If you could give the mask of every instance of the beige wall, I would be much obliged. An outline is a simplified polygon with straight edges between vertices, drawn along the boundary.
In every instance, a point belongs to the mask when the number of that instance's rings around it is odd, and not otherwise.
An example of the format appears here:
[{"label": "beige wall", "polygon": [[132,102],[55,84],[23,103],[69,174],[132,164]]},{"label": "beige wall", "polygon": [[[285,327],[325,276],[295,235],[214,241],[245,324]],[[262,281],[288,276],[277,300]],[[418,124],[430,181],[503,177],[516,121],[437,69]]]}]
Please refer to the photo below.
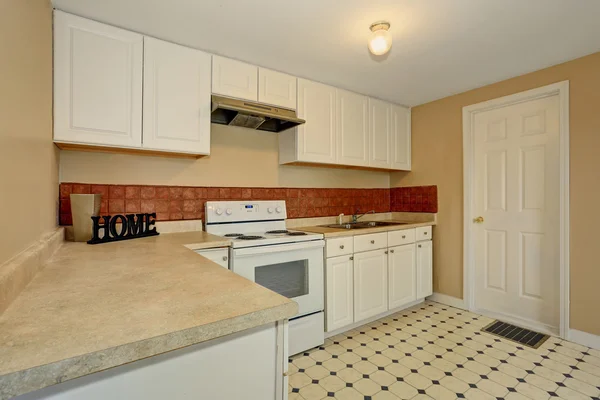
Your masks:
[{"label": "beige wall", "polygon": [[389,173],[385,172],[311,167],[283,166],[278,165],[278,134],[218,125],[211,125],[211,156],[196,160],[98,153],[63,151],[61,155],[61,182],[73,182],[119,184],[189,185],[189,186],[294,187],[354,188],[389,188]]},{"label": "beige wall", "polygon": [[462,166],[462,107],[503,96],[565,80],[570,80],[570,138],[571,264],[571,328],[600,335],[600,314],[597,309],[600,299],[600,265],[596,252],[598,247],[600,216],[596,209],[600,204],[600,52],[595,54],[519,77],[415,107],[412,111],[412,139],[413,173],[395,173],[391,174],[391,187],[400,186],[438,184],[439,202],[438,225],[436,229],[437,239],[434,244],[435,270],[434,291],[462,298],[462,283],[463,261],[462,247],[463,189]]},{"label": "beige wall", "polygon": [[0,207],[2,211],[0,227],[0,265],[27,247],[57,225],[58,154],[52,143],[52,14],[49,0],[1,0],[0,5]]}]

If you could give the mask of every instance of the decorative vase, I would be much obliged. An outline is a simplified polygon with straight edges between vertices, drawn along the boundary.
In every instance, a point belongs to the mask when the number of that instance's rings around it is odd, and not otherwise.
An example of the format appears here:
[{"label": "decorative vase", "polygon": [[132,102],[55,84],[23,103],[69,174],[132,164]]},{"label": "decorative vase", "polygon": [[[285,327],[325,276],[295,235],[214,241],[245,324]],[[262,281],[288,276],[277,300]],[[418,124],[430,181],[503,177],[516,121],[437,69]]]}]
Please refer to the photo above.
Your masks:
[{"label": "decorative vase", "polygon": [[71,194],[70,197],[73,226],[74,241],[79,242],[86,242],[92,238],[92,232],[93,222],[91,217],[99,215],[102,194]]}]

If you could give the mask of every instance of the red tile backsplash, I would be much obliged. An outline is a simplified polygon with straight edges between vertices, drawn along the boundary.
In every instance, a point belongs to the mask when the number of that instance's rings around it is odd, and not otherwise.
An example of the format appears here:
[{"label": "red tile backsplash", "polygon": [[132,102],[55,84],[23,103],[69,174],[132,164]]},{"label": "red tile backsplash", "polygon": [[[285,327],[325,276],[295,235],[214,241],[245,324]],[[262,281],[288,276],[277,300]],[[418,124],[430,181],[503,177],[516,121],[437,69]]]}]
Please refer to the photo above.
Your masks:
[{"label": "red tile backsplash", "polygon": [[349,215],[358,210],[365,212],[373,209],[377,212],[402,211],[437,213],[437,186],[384,189],[328,189],[306,188],[248,188],[226,187],[181,187],[126,185],[101,185],[73,183],[60,183],[60,225],[72,225],[69,196],[72,193],[97,193],[103,195],[101,209],[103,216],[121,213],[156,212],[159,220],[204,219],[204,207],[206,201],[217,200],[286,200],[288,218],[297,218],[335,216],[341,213]]},{"label": "red tile backsplash", "polygon": [[393,212],[415,212],[438,213],[437,186],[419,186],[417,187],[412,187],[392,188],[390,191],[390,210]]}]

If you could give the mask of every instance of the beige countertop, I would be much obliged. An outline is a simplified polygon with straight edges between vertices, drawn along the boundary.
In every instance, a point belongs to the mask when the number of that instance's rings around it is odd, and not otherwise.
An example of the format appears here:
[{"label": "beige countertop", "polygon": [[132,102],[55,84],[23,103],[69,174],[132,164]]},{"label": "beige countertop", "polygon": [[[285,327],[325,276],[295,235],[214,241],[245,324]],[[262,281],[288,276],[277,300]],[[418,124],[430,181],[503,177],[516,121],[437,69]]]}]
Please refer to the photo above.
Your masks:
[{"label": "beige countertop", "polygon": [[358,229],[345,229],[331,228],[319,226],[295,227],[292,229],[296,230],[314,233],[318,233],[323,234],[325,238],[343,237],[360,235],[365,234],[409,229],[419,227],[436,225],[436,222],[432,221],[424,222],[409,222],[398,220],[388,219],[390,220],[383,220],[380,222],[400,222],[404,224],[400,225],[384,226],[370,228]]},{"label": "beige countertop", "polygon": [[0,400],[95,372],[290,317],[298,311],[296,303],[225,269],[190,250],[230,245],[228,240],[202,232],[163,234],[159,236],[91,246],[80,243],[65,243],[0,317]]}]

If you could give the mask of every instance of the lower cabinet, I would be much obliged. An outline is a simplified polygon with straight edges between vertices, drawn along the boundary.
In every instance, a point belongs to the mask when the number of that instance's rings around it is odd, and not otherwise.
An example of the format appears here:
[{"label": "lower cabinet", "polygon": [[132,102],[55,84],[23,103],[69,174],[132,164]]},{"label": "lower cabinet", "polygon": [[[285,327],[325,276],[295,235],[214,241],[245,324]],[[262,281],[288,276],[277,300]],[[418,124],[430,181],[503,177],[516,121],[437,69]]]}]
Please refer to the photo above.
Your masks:
[{"label": "lower cabinet", "polygon": [[[327,255],[325,272],[326,288],[326,301],[325,310],[326,332],[332,332],[381,314],[389,310],[400,309],[419,299],[432,295],[432,252],[431,227],[412,229],[388,232],[387,241],[382,240],[381,233],[369,234],[352,237],[327,239]],[[383,246],[383,248],[367,251],[365,246],[361,247],[361,243]],[[415,241],[416,233],[420,233],[418,238],[427,236],[428,240]]]},{"label": "lower cabinet", "polygon": [[416,256],[417,276],[417,298],[423,298],[432,295],[433,291],[432,266],[432,240],[417,242]]},{"label": "lower cabinet", "polygon": [[352,255],[346,255],[326,259],[325,275],[326,283],[326,331],[332,331],[354,323],[354,296],[353,292],[354,288],[354,264]]},{"label": "lower cabinet", "polygon": [[388,277],[389,279],[389,308],[393,309],[409,303],[417,299],[417,289],[416,284],[417,276],[416,253],[415,243],[406,245],[393,247],[389,249]]},{"label": "lower cabinet", "polygon": [[388,251],[383,249],[354,254],[354,320],[359,321],[381,313],[388,310],[388,271]]}]

